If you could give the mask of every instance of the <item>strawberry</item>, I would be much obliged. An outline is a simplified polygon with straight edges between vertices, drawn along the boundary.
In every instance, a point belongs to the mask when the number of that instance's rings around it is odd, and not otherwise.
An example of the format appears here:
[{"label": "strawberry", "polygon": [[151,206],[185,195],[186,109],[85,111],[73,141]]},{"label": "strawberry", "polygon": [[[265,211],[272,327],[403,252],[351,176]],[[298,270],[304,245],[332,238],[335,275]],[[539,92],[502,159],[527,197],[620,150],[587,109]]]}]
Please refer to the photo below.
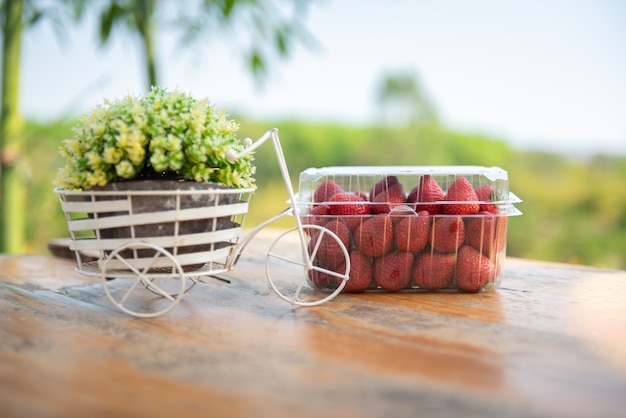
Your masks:
[{"label": "strawberry", "polygon": [[357,190],[355,193],[356,195],[360,197],[365,201],[369,201],[369,196],[366,192],[361,190]]},{"label": "strawberry", "polygon": [[455,253],[447,254],[441,254],[434,252],[428,252],[421,255],[416,259],[412,272],[412,278],[414,283],[421,288],[432,290],[440,289],[446,287],[453,278],[455,269],[456,257]]},{"label": "strawberry", "polygon": [[418,214],[412,214],[401,217],[401,220],[394,225],[394,232],[395,244],[398,250],[410,252],[419,252],[425,247],[428,241],[430,233],[430,218],[428,212],[423,211]]},{"label": "strawberry", "polygon": [[[367,289],[373,281],[373,267],[371,261],[361,253],[357,251],[353,251],[350,255],[350,268],[349,279],[347,280],[342,292],[361,292]],[[329,271],[310,270],[308,275],[309,281],[313,286],[322,290],[332,290],[336,289],[343,279],[328,272]],[[340,274],[344,274],[346,270],[345,261],[341,265],[332,271]]]},{"label": "strawberry", "polygon": [[463,243],[465,235],[464,223],[460,216],[441,216],[435,218],[431,232],[430,241],[433,248],[437,251],[442,253],[455,252]]},{"label": "strawberry", "polygon": [[329,179],[324,182],[318,186],[314,193],[314,202],[317,203],[328,202],[333,195],[343,192],[342,188],[332,180]]},{"label": "strawberry", "polygon": [[369,208],[365,201],[358,195],[351,193],[342,192],[334,195],[329,199],[330,214],[338,216],[347,215],[360,215],[369,214],[370,212]]},{"label": "strawberry", "polygon": [[397,253],[390,253],[382,257],[376,259],[374,263],[374,278],[377,284],[384,289],[390,292],[399,291],[408,285],[410,280],[414,257],[413,253],[403,252]]},{"label": "strawberry", "polygon": [[[313,269],[308,271],[308,282],[311,287],[316,288],[322,290],[333,290],[337,288],[337,280],[341,280],[335,276],[328,273],[328,271],[322,271]],[[337,268],[332,270],[342,274],[345,273],[345,262]]]},{"label": "strawberry", "polygon": [[407,197],[407,202],[416,203],[416,211],[427,211],[432,215],[443,213],[443,208],[441,204],[435,203],[427,204],[425,203],[443,201],[445,198],[445,194],[437,182],[429,175],[425,175],[420,178],[419,185],[412,189]]},{"label": "strawberry", "polygon": [[487,212],[492,214],[497,215],[500,211],[497,205],[490,203],[480,203],[479,208],[479,212]]},{"label": "strawberry", "polygon": [[[393,206],[388,214],[390,217],[394,226],[403,219],[407,216],[415,216],[416,214],[413,208],[405,204],[401,205]],[[424,211],[420,212],[423,216],[429,216],[428,212]]]},{"label": "strawberry", "polygon": [[494,239],[495,245],[495,249],[496,253],[506,253],[507,238],[507,234],[508,218],[505,216],[495,216],[495,235]]},{"label": "strawberry", "polygon": [[446,195],[445,200],[449,202],[455,202],[444,205],[444,213],[449,214],[463,215],[468,214],[474,214],[478,212],[480,208],[477,195],[468,179],[464,177],[458,177],[449,187]]},{"label": "strawberry", "polygon": [[381,180],[374,184],[370,190],[369,197],[369,201],[373,202],[375,197],[379,194],[391,188],[396,185],[400,184],[398,178],[395,176],[386,176]]},{"label": "strawberry", "polygon": [[303,217],[303,224],[308,225],[317,225],[321,226],[325,224],[328,220],[328,215],[330,215],[330,206],[326,204],[321,204],[319,205],[315,205],[309,209],[308,213]]},{"label": "strawberry", "polygon": [[488,185],[483,185],[476,188],[475,192],[479,201],[485,203],[480,203],[479,208],[479,212],[488,212],[496,215],[499,211],[498,207],[494,204],[488,202],[493,202],[493,194],[494,192],[492,186]]},{"label": "strawberry", "polygon": [[[345,262],[345,256],[340,244],[332,237],[324,231],[312,235],[309,244],[309,251],[312,252],[319,241],[319,246],[317,254],[310,254],[318,264],[329,269],[336,270],[341,264]],[[347,226],[339,219],[333,219],[325,224],[324,228],[336,234],[339,239],[345,248],[348,249],[350,240],[350,232]]]},{"label": "strawberry", "polygon": [[506,247],[506,238],[507,218],[494,215],[488,212],[479,212],[479,216],[467,217],[465,221],[465,242],[491,259],[496,253],[505,251]]},{"label": "strawberry", "polygon": [[462,290],[474,292],[478,291],[489,282],[495,280],[495,267],[489,258],[469,245],[465,245],[458,251],[456,273],[456,284]]},{"label": "strawberry", "polygon": [[475,190],[476,195],[479,201],[488,202],[492,201],[493,191],[493,189],[491,185],[484,185],[477,187]]},{"label": "strawberry", "polygon": [[382,256],[389,252],[393,246],[393,225],[389,216],[385,214],[373,216],[363,221],[355,230],[353,236],[354,246],[366,256],[374,258]]},{"label": "strawberry", "polygon": [[349,279],[344,287],[343,291],[348,292],[360,292],[368,288],[372,281],[373,277],[373,267],[371,261],[364,255],[360,252],[355,250],[350,253],[350,266]]},{"label": "strawberry", "polygon": [[372,213],[388,213],[395,207],[406,203],[406,197],[401,183],[397,183],[387,189],[382,191],[376,195],[372,201]]},{"label": "strawberry", "polygon": [[486,255],[489,256],[494,245],[495,229],[495,217],[487,212],[479,212],[479,216],[466,217],[465,222],[465,243]]},{"label": "strawberry", "polygon": [[331,197],[329,203],[331,215],[342,216],[350,230],[354,229],[362,222],[362,216],[370,214],[370,207],[360,196],[350,193],[341,192],[336,194]]}]

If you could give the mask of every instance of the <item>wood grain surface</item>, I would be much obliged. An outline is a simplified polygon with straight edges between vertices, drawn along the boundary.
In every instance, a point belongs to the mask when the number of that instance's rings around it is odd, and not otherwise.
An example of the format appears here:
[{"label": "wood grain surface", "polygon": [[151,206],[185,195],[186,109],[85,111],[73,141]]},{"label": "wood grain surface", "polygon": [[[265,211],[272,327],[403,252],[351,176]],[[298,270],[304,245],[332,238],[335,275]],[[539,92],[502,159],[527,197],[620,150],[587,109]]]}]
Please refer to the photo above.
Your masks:
[{"label": "wood grain surface", "polygon": [[381,293],[343,294],[319,307],[297,308],[277,297],[268,286],[263,269],[267,240],[254,241],[226,280],[209,279],[193,288],[172,311],[158,318],[138,319],[116,310],[105,296],[100,278],[78,274],[72,260],[32,255],[0,255],[0,417],[224,417],[397,417],[408,416],[451,417],[626,417],[626,272],[507,258],[500,289],[482,294],[431,293]]}]

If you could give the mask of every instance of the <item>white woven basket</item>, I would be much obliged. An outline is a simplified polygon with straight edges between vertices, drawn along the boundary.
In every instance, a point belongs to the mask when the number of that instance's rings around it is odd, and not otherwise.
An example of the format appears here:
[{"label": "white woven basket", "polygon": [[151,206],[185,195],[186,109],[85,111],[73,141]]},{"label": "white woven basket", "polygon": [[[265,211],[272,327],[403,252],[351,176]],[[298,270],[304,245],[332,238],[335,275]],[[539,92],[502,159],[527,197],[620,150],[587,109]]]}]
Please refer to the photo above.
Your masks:
[{"label": "white woven basket", "polygon": [[[116,249],[130,242],[151,244],[167,250],[183,268],[188,276],[214,274],[226,271],[232,251],[242,233],[242,227],[253,189],[239,189],[225,188],[215,185],[205,189],[200,184],[189,190],[100,190],[70,191],[55,188],[55,193],[59,194],[62,209],[65,213],[71,238],[70,250],[75,250],[79,272],[100,276],[102,263]],[[107,271],[128,271],[130,266],[139,270],[171,267],[166,258],[154,260],[153,252],[138,250],[125,250],[123,257],[126,263],[110,259]]]}]

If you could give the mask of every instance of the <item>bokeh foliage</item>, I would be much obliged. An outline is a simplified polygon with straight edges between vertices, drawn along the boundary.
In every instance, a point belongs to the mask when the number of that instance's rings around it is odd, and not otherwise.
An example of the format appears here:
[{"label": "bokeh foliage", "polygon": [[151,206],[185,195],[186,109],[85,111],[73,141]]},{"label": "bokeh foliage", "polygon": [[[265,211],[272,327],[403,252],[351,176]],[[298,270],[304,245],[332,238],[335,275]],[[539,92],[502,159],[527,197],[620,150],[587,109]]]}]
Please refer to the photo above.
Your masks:
[{"label": "bokeh foliage", "polygon": [[[626,269],[626,156],[599,155],[577,158],[543,152],[513,150],[503,139],[479,134],[454,131],[435,124],[409,126],[397,129],[378,126],[361,127],[336,124],[314,124],[291,120],[284,121],[251,121],[239,116],[234,116],[241,123],[240,136],[255,139],[272,127],[277,127],[291,176],[292,184],[297,192],[299,172],[309,167],[341,165],[473,165],[498,166],[508,170],[511,190],[525,201],[517,207],[525,214],[509,219],[508,256]],[[30,195],[27,234],[30,252],[45,252],[47,240],[54,237],[68,236],[64,218],[52,189],[52,181],[61,162],[57,149],[60,141],[70,135],[71,121],[61,121],[49,124],[27,123],[29,175],[26,185]],[[273,147],[267,143],[256,152],[258,190],[253,197],[245,226],[249,228],[274,215],[286,207],[288,196],[281,178]],[[272,226],[279,228],[289,226],[288,220]]]}]

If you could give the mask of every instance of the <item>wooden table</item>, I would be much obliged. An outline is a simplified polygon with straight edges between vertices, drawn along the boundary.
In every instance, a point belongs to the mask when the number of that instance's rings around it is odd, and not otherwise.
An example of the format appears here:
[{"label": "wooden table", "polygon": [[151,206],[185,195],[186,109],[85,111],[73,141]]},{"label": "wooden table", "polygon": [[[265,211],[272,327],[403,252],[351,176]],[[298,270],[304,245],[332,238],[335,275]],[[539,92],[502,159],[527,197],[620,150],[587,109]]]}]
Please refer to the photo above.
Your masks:
[{"label": "wooden table", "polygon": [[527,417],[626,417],[626,272],[507,258],[502,286],[496,291],[480,294],[440,294],[420,293],[343,295],[319,307],[295,308],[276,296],[268,286],[263,272],[264,238],[245,251],[235,270],[227,274],[231,283],[215,280],[199,284],[170,312],[157,318],[137,319],[116,310],[105,296],[100,279],[75,273],[73,260],[32,255],[0,255],[0,417],[120,417],[124,416],[237,417],[396,417],[400,416]]}]

